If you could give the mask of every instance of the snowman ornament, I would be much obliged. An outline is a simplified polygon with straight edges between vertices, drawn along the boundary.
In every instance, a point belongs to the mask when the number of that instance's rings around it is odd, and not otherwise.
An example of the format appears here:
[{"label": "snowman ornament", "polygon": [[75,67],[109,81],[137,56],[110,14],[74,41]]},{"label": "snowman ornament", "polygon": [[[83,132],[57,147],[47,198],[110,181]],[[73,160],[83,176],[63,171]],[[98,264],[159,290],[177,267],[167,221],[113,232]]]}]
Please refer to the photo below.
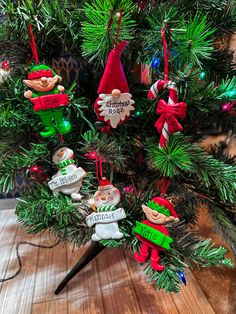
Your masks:
[{"label": "snowman ornament", "polygon": [[120,202],[120,193],[118,189],[112,185],[110,181],[104,178],[100,181],[100,185],[94,195],[93,202],[96,208],[96,212],[93,213],[86,217],[86,222],[89,227],[95,226],[95,232],[92,236],[92,241],[99,241],[105,239],[120,239],[123,237],[123,233],[119,230],[118,221],[127,217],[123,208],[116,209],[116,205]]},{"label": "snowman ornament", "polygon": [[83,179],[87,174],[84,169],[75,165],[74,152],[70,149],[66,147],[62,147],[55,152],[52,157],[53,161],[57,166],[59,170],[52,178],[52,180],[48,182],[49,188],[54,192],[60,192],[67,195],[70,195],[72,199],[77,201],[81,200],[82,196],[79,192],[83,182]]}]

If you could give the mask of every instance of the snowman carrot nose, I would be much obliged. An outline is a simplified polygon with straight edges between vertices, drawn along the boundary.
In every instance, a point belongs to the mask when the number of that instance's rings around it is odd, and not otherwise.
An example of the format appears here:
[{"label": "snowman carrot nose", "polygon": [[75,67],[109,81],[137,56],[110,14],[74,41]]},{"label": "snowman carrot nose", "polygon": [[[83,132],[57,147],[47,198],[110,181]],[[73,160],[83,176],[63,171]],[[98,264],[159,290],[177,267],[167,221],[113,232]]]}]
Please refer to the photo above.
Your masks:
[{"label": "snowman carrot nose", "polygon": [[105,196],[101,196],[101,200],[106,200],[106,197]]},{"label": "snowman carrot nose", "polygon": [[57,153],[58,158],[59,157],[62,157],[64,153],[65,152],[61,151]]}]

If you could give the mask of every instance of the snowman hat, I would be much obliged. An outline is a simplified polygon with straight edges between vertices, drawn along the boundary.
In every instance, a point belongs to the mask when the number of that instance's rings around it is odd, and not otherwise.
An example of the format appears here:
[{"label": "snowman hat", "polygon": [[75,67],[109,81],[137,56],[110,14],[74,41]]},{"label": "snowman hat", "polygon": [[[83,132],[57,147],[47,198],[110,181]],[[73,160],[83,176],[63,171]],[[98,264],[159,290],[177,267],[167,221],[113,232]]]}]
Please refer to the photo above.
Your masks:
[{"label": "snowman hat", "polygon": [[122,66],[121,59],[121,55],[127,43],[126,41],[123,41],[119,44],[116,47],[110,51],[103,75],[98,88],[98,94],[111,94],[113,89],[117,89],[121,91],[121,93],[128,93],[129,89],[125,74]]},{"label": "snowman hat", "polygon": [[167,216],[170,217],[170,216],[176,218],[176,221],[179,221],[179,218],[172,204],[168,199],[161,197],[154,197],[152,200],[147,203],[147,206],[153,210],[154,210]]},{"label": "snowman hat", "polygon": [[113,185],[108,179],[104,177],[99,181],[99,185],[98,190],[101,191],[108,190],[115,187]]}]

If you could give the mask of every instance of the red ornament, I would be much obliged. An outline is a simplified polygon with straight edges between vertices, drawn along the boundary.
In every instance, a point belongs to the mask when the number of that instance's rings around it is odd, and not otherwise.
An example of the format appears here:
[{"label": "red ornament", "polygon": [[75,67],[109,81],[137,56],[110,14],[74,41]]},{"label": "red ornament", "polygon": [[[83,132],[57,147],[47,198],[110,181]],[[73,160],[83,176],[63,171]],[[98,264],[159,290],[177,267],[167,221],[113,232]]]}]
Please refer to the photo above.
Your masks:
[{"label": "red ornament", "polygon": [[36,181],[37,183],[41,184],[46,181],[48,177],[44,170],[41,166],[36,165],[32,165],[29,169],[30,176],[32,180]]},{"label": "red ornament", "polygon": [[2,69],[9,71],[10,69],[10,63],[7,61],[3,61],[1,65]]},{"label": "red ornament", "polygon": [[92,151],[87,153],[86,152],[85,157],[86,157],[91,160],[97,160],[98,159],[98,155],[96,151]]},{"label": "red ornament", "polygon": [[99,161],[98,160],[101,162],[105,162],[105,160],[101,157],[100,157],[96,151],[92,151],[87,153],[84,155],[84,156],[91,160]]},{"label": "red ornament", "polygon": [[31,165],[30,172],[33,173],[37,173],[41,172],[40,168],[38,167],[40,166],[34,165],[32,167]]},{"label": "red ornament", "polygon": [[123,188],[123,192],[127,194],[133,194],[135,190],[134,185],[129,185]]},{"label": "red ornament", "polygon": [[234,102],[223,103],[221,106],[222,110],[225,111],[230,111],[232,108],[233,110],[233,108],[236,103],[236,101],[232,101]]},{"label": "red ornament", "polygon": [[224,102],[221,106],[222,111],[227,112],[228,112],[228,114],[232,116],[236,116],[236,110],[235,106],[236,104],[236,100],[231,102],[225,103]]}]

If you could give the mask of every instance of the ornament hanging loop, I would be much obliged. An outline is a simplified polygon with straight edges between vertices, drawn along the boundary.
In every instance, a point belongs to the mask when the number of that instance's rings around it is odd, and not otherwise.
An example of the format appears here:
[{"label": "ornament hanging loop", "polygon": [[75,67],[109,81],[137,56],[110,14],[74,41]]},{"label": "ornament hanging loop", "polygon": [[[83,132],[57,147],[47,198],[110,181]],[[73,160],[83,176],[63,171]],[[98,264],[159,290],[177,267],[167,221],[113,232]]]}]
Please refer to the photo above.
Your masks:
[{"label": "ornament hanging loop", "polygon": [[164,176],[163,175],[161,186],[161,197],[165,197],[166,195],[167,190],[170,184],[170,179]]},{"label": "ornament hanging loop", "polygon": [[100,155],[98,149],[98,152],[94,151],[85,154],[85,155],[88,159],[93,160],[95,161],[96,167],[96,177],[99,183],[100,182],[101,182],[103,178],[103,164],[105,161]]},{"label": "ornament hanging loop", "polygon": [[[171,42],[171,34],[172,30],[168,28],[168,24],[166,19],[163,24],[163,26],[161,30],[162,42],[163,46],[164,60],[164,79],[166,82],[167,84],[169,81],[169,55],[168,48],[170,48]],[[169,44],[167,44],[166,34],[169,29],[170,37]]]},{"label": "ornament hanging loop", "polygon": [[38,55],[37,48],[35,41],[33,32],[32,27],[32,25],[28,22],[27,26],[29,31],[30,37],[30,44],[32,52],[33,58],[32,56],[32,60],[34,59],[36,63],[39,63],[39,59]]},{"label": "ornament hanging loop", "polygon": [[121,23],[123,15],[123,9],[119,11],[121,12],[117,13],[118,17],[119,15],[118,24],[116,36],[116,39],[115,48],[118,46],[119,42],[119,37],[121,25]]}]

